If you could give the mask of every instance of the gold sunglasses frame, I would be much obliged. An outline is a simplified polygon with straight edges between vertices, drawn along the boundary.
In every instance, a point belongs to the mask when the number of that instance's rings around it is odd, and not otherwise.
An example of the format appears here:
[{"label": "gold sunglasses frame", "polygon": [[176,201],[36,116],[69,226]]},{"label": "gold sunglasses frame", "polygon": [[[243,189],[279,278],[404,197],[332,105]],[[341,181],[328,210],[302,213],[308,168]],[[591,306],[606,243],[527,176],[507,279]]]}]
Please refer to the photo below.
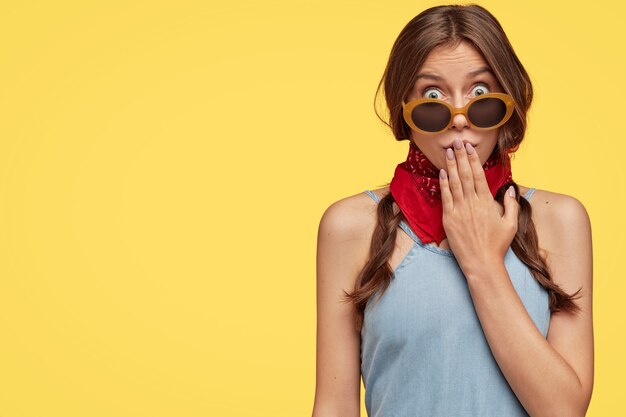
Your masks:
[{"label": "gold sunglasses frame", "polygon": [[[413,100],[408,103],[402,102],[404,120],[413,130],[425,134],[433,134],[440,133],[446,130],[452,125],[455,114],[463,114],[471,127],[478,130],[490,130],[498,128],[509,120],[514,110],[514,103],[513,99],[510,95],[503,93],[487,93],[472,98],[464,107],[456,108],[444,101],[439,99],[425,98],[421,98]],[[447,125],[439,131],[432,132],[422,130],[415,125],[411,117],[411,113],[417,105],[423,104],[429,102],[435,102],[446,106],[450,112],[450,119]],[[474,125],[469,118],[467,111],[472,104],[478,101],[487,98],[496,98],[501,100],[505,103],[506,109],[505,117],[496,125],[484,128]]]}]

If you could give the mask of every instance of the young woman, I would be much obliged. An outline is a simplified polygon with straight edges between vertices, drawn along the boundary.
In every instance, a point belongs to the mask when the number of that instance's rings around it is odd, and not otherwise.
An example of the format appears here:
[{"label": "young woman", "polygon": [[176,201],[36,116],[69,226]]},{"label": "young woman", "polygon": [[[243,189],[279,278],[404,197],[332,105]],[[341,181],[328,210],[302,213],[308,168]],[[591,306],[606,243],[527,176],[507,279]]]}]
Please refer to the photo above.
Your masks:
[{"label": "young woman", "polygon": [[590,220],[584,206],[574,197],[520,185],[513,180],[509,156],[517,150],[525,134],[527,113],[533,97],[531,82],[496,18],[478,5],[430,7],[409,22],[394,43],[381,83],[389,112],[389,126],[397,140],[408,140],[408,158],[398,165],[388,186],[347,197],[331,205],[320,220],[317,259],[317,360],[314,417],[348,417],[360,415],[360,380],[363,376],[366,409],[370,417],[459,416],[584,416],[591,398],[593,382],[592,253]]}]

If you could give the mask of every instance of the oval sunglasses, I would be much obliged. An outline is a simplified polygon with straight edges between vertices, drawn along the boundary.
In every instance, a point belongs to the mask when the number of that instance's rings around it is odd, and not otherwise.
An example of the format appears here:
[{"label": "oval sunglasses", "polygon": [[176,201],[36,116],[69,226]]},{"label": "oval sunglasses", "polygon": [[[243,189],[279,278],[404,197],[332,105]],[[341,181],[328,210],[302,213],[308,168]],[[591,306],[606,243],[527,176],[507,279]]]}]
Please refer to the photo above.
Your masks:
[{"label": "oval sunglasses", "polygon": [[455,108],[443,100],[428,98],[419,98],[406,103],[402,101],[404,119],[412,129],[422,133],[429,134],[438,133],[447,129],[452,125],[453,117],[457,114],[463,114],[473,128],[480,130],[488,130],[497,128],[510,119],[514,109],[514,101],[510,95],[502,93],[488,93],[474,97],[463,108]]}]

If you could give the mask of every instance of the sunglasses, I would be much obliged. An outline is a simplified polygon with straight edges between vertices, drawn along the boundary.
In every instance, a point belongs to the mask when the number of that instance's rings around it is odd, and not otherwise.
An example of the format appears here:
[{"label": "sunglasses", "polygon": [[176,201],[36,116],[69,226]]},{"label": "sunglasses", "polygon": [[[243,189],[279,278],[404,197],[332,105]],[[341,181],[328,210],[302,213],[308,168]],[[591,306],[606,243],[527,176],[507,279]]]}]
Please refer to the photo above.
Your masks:
[{"label": "sunglasses", "polygon": [[463,108],[455,108],[446,102],[438,99],[424,98],[413,100],[408,103],[402,102],[404,119],[411,128],[419,132],[429,134],[442,132],[452,125],[453,117],[457,114],[463,114],[473,128],[480,130],[488,130],[497,128],[509,120],[513,112],[514,102],[510,95],[502,93],[488,93],[474,97]]}]

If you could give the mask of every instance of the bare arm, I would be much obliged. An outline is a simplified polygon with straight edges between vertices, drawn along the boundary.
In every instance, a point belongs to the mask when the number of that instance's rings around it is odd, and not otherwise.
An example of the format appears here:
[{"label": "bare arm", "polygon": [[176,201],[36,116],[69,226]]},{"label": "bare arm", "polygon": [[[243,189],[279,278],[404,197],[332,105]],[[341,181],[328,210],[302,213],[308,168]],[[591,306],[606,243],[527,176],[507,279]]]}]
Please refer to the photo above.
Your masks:
[{"label": "bare arm", "polygon": [[582,287],[583,296],[575,302],[582,307],[582,314],[561,312],[552,314],[547,339],[543,338],[531,319],[514,289],[504,264],[499,262],[493,267],[485,266],[483,274],[468,277],[469,288],[482,326],[494,356],[511,387],[529,414],[533,416],[585,416],[591,398],[593,383],[592,273],[592,245],[590,221],[584,207],[576,199],[552,198],[551,205],[557,206],[556,215],[551,221],[553,231],[550,235],[548,247],[553,248],[549,261],[553,281],[570,294]]},{"label": "bare arm", "polygon": [[340,200],[329,207],[321,219],[318,232],[317,259],[317,332],[316,359],[316,385],[313,417],[360,417],[360,334],[354,329],[354,306],[350,303],[341,302],[343,291],[352,292],[359,272],[364,264],[370,243],[364,238],[363,215],[345,200]]}]

